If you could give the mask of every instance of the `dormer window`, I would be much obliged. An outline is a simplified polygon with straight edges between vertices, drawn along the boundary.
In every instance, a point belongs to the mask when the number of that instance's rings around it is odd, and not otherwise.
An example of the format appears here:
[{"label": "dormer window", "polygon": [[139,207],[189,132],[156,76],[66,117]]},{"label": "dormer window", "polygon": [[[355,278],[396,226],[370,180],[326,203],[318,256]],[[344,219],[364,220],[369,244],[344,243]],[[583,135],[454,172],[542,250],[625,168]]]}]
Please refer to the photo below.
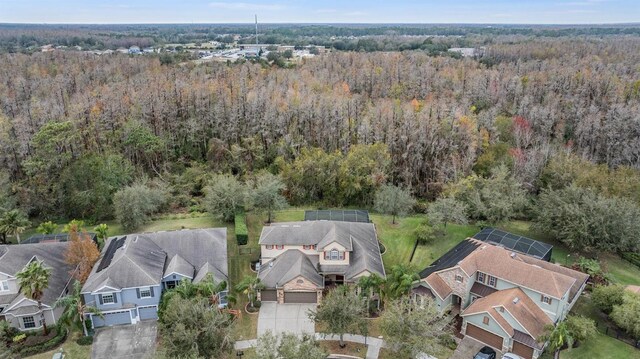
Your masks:
[{"label": "dormer window", "polygon": [[269,250],[271,250],[275,247],[272,245],[266,245],[266,249]]},{"label": "dormer window", "polygon": [[101,304],[111,304],[116,303],[115,294],[113,293],[109,293],[111,294],[103,294],[100,296],[101,300]]},{"label": "dormer window", "polygon": [[455,281],[459,283],[462,283],[463,282],[463,278],[462,275],[456,274],[455,277]]},{"label": "dormer window", "polygon": [[9,285],[7,280],[2,280],[4,281],[0,281],[0,292],[9,291]]},{"label": "dormer window", "polygon": [[481,272],[477,272],[477,282],[483,283],[484,285],[485,279],[485,274]]},{"label": "dormer window", "polygon": [[324,252],[324,259],[327,260],[344,260],[344,252],[338,251],[337,249],[333,249],[328,252]]}]

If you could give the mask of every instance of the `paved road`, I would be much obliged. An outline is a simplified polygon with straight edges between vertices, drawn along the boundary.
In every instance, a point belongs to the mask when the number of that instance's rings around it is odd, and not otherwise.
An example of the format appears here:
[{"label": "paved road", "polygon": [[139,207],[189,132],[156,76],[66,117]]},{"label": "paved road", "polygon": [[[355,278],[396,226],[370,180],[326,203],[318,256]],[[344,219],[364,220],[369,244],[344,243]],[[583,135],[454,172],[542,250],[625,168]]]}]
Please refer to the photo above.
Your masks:
[{"label": "paved road", "polygon": [[125,359],[141,359],[152,358],[155,349],[157,330],[157,321],[145,321],[134,325],[125,325],[101,328],[96,330],[92,347],[92,359],[110,359],[114,358]]},{"label": "paved road", "polygon": [[286,332],[294,334],[315,333],[315,325],[308,317],[308,311],[316,308],[316,304],[280,304],[268,302],[262,304],[260,309],[257,328],[258,337],[270,330],[274,334],[279,334]]}]

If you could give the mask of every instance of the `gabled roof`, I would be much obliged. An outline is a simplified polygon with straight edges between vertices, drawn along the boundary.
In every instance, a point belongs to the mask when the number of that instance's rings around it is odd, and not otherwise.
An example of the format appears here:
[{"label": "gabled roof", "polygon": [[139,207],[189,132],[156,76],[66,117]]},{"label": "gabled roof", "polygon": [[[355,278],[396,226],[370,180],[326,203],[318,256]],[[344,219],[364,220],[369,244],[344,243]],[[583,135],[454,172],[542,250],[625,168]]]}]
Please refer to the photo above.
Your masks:
[{"label": "gabled roof", "polygon": [[163,277],[176,273],[193,279],[194,275],[195,269],[192,265],[179,255],[175,254],[171,259],[166,267],[164,271]]},{"label": "gabled roof", "polygon": [[215,281],[219,282],[226,281],[227,277],[226,273],[221,272],[217,267],[210,264],[207,262],[197,270],[196,275],[193,279],[193,283],[198,283],[205,278],[207,274],[211,274]]},{"label": "gabled roof", "polygon": [[350,263],[345,274],[346,279],[349,280],[363,272],[366,271],[377,274],[384,278],[386,275],[380,251],[379,243],[375,235],[373,236],[361,237],[353,241],[353,250],[350,254]]},{"label": "gabled roof", "polygon": [[452,288],[436,273],[432,273],[434,274],[429,275],[425,280],[429,286],[433,289],[440,298],[444,300],[446,298],[452,293]]},{"label": "gabled roof", "polygon": [[[94,292],[103,288],[105,283],[109,283],[109,287],[119,290],[126,288],[157,285],[163,276],[165,263],[167,255],[160,247],[148,238],[135,235],[128,235],[123,242],[122,238],[109,238],[99,262],[94,267],[83,287],[82,292]],[[101,263],[109,260],[109,255],[113,256],[106,266]]]},{"label": "gabled roof", "polygon": [[[0,246],[0,272],[14,276],[26,266],[34,257],[38,260],[42,261],[46,267],[51,269],[51,273],[48,286],[43,295],[42,301],[45,305],[52,306],[55,301],[60,297],[71,280],[71,274],[75,268],[65,262],[65,253],[68,247],[68,242],[59,242],[57,243],[40,243],[16,245],[4,245]],[[21,294],[14,294],[1,297],[2,301],[0,304],[15,304],[25,297]]]},{"label": "gabled roof", "polygon": [[358,240],[368,240],[376,238],[375,229],[373,223],[364,223],[333,221],[304,221],[300,222],[295,222],[275,223],[269,226],[264,226],[258,243],[262,245],[317,245],[319,250],[331,243],[337,243],[346,248],[347,251],[353,251],[353,241]]},{"label": "gabled roof", "polygon": [[318,256],[308,256],[298,250],[293,249],[286,251],[282,254],[261,266],[258,276],[263,284],[268,288],[278,288],[299,276],[303,277],[310,281],[319,287],[324,287],[324,279],[317,271]]},{"label": "gabled roof", "polygon": [[[499,324],[509,335],[513,337],[518,328],[513,328],[505,318],[508,315],[514,318],[523,328],[526,334],[537,340],[545,331],[544,326],[554,323],[549,316],[518,287],[505,290],[501,290],[491,294],[486,297],[477,299],[467,308],[462,312],[461,316],[468,316],[485,312],[495,319]],[[505,312],[501,311],[503,307]]]},{"label": "gabled roof", "polygon": [[477,241],[481,245],[459,262],[458,266],[469,275],[479,271],[503,279],[521,287],[525,287],[558,299],[575,287],[579,288],[584,281],[580,282],[583,277],[586,282],[587,275],[567,268],[528,256],[516,253],[500,247],[472,239],[470,241]]},{"label": "gabled roof", "polygon": [[[197,278],[203,268],[202,274],[199,279],[203,278],[205,274],[211,272],[218,281],[227,280],[227,263],[226,228],[184,230],[137,234],[131,234],[124,237],[118,237],[109,238],[99,261],[92,271],[83,288],[83,292],[91,292],[100,289],[101,284],[108,280],[112,287],[118,289],[158,285],[164,276],[174,272]],[[195,268],[200,270],[195,274]]]}]

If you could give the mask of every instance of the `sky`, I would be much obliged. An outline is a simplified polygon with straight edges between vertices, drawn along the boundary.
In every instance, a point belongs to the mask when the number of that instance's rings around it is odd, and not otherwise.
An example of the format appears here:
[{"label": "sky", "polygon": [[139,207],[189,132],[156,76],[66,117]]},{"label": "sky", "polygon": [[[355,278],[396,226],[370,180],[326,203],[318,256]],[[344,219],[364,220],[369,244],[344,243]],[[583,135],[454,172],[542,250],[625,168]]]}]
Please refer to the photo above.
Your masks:
[{"label": "sky", "polygon": [[267,23],[492,23],[517,24],[591,24],[640,22],[640,0],[420,0],[337,0],[321,1],[299,0],[152,0],[0,0],[0,23],[220,23],[253,23],[253,15],[257,14],[260,22]]}]

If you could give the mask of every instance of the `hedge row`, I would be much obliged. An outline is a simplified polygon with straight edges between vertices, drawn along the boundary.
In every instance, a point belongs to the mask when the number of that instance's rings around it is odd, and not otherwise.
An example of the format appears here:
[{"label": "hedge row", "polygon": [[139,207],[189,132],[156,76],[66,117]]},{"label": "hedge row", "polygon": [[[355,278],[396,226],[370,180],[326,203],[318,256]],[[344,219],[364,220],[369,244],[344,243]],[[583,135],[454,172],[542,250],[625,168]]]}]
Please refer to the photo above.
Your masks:
[{"label": "hedge row", "polygon": [[57,332],[56,336],[46,342],[31,346],[17,346],[12,348],[12,352],[20,357],[26,357],[42,353],[49,351],[53,349],[62,343],[66,338],[68,331],[64,329],[60,328],[56,328]]},{"label": "hedge row", "polygon": [[246,221],[246,217],[244,212],[240,212],[235,215],[235,232],[238,245],[246,245],[248,241],[248,231]]},{"label": "hedge row", "polygon": [[623,258],[628,261],[640,268],[640,255],[639,253],[629,252],[623,252],[622,255]]}]

